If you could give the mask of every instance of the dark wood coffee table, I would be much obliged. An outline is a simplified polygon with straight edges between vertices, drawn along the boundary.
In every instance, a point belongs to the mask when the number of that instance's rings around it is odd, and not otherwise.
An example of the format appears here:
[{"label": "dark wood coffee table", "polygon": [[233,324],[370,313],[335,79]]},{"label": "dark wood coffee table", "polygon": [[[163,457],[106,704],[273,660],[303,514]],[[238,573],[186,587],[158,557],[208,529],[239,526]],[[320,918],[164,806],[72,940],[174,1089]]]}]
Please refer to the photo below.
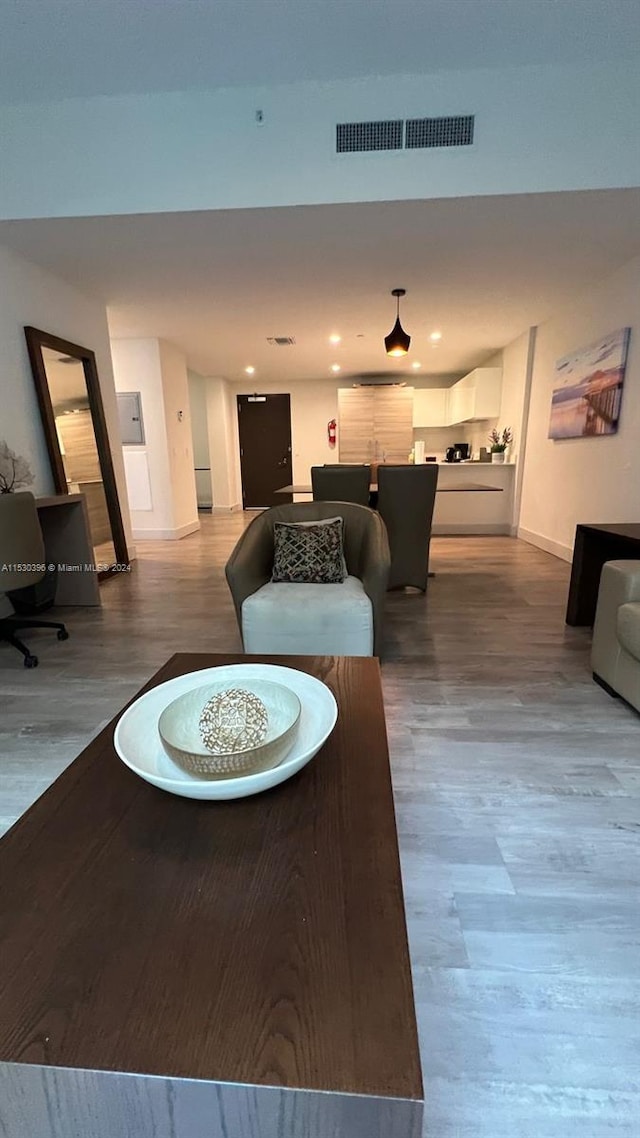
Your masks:
[{"label": "dark wood coffee table", "polygon": [[[218,803],[176,798],[141,781],[118,760],[112,747],[113,723],[104,730],[0,842],[0,1134],[8,1138],[420,1138],[422,1088],[379,671],[376,659],[279,657],[273,659],[325,679],[340,704],[337,726],[317,758],[287,783],[254,798]],[[177,655],[146,686],[192,670],[246,660],[238,656]]]}]

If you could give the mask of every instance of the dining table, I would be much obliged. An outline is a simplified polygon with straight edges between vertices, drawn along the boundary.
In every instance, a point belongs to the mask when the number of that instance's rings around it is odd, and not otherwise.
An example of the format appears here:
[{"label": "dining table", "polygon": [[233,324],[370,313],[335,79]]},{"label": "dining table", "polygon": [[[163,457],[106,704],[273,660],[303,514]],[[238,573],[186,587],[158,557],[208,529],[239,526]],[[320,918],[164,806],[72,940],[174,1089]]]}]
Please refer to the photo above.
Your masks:
[{"label": "dining table", "polygon": [[[435,493],[485,492],[503,492],[505,488],[497,486],[493,486],[473,481],[468,481],[456,485],[446,486],[438,486]],[[300,483],[298,484],[289,484],[275,490],[274,493],[279,494],[313,494],[311,483]],[[370,482],[370,492],[375,493],[378,489],[377,481]]]}]

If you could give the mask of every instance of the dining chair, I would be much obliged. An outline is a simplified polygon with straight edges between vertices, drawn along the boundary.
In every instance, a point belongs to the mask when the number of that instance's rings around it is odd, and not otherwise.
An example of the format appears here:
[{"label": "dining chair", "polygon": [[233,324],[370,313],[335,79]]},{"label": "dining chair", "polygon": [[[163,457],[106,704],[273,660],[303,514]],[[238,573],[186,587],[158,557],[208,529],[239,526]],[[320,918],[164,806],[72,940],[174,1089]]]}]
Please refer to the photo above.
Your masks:
[{"label": "dining chair", "polygon": [[416,465],[382,465],[378,467],[378,510],[387,528],[391,558],[388,589],[410,586],[426,591],[427,583],[431,530],[438,476],[438,466],[434,464]]},{"label": "dining chair", "polygon": [[313,496],[313,501],[339,501],[350,502],[365,506],[369,506],[369,491],[371,475],[371,465],[338,465],[315,466],[311,468],[311,476]]}]

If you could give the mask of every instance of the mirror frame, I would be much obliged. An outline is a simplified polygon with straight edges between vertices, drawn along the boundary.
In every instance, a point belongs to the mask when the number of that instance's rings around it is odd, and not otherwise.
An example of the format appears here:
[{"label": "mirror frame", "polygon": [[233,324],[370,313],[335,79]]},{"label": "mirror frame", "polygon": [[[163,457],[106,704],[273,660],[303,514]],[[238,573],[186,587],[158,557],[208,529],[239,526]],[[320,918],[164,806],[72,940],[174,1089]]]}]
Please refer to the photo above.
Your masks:
[{"label": "mirror frame", "polygon": [[[24,330],[56,492],[67,495],[69,491],[55,423],[55,418],[42,349],[47,348],[78,359],[82,362],[85,378],[100,467],[105,493],[117,565],[129,565],[129,559],[101,393],[95,356],[91,350],[34,327],[25,325]],[[115,565],[99,573],[99,579],[109,576],[117,571]]]}]

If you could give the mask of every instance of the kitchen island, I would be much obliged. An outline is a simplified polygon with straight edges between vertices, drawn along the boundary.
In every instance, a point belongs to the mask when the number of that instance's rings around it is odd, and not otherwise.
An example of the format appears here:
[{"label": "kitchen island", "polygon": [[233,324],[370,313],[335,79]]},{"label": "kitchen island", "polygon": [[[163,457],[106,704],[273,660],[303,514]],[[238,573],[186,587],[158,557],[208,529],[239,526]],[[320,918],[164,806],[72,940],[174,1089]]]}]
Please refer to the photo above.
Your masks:
[{"label": "kitchen island", "polygon": [[446,463],[439,464],[438,489],[444,491],[466,483],[480,483],[503,493],[477,492],[437,493],[432,530],[433,535],[492,535],[510,535],[512,525],[516,463],[495,464],[474,462]]}]

